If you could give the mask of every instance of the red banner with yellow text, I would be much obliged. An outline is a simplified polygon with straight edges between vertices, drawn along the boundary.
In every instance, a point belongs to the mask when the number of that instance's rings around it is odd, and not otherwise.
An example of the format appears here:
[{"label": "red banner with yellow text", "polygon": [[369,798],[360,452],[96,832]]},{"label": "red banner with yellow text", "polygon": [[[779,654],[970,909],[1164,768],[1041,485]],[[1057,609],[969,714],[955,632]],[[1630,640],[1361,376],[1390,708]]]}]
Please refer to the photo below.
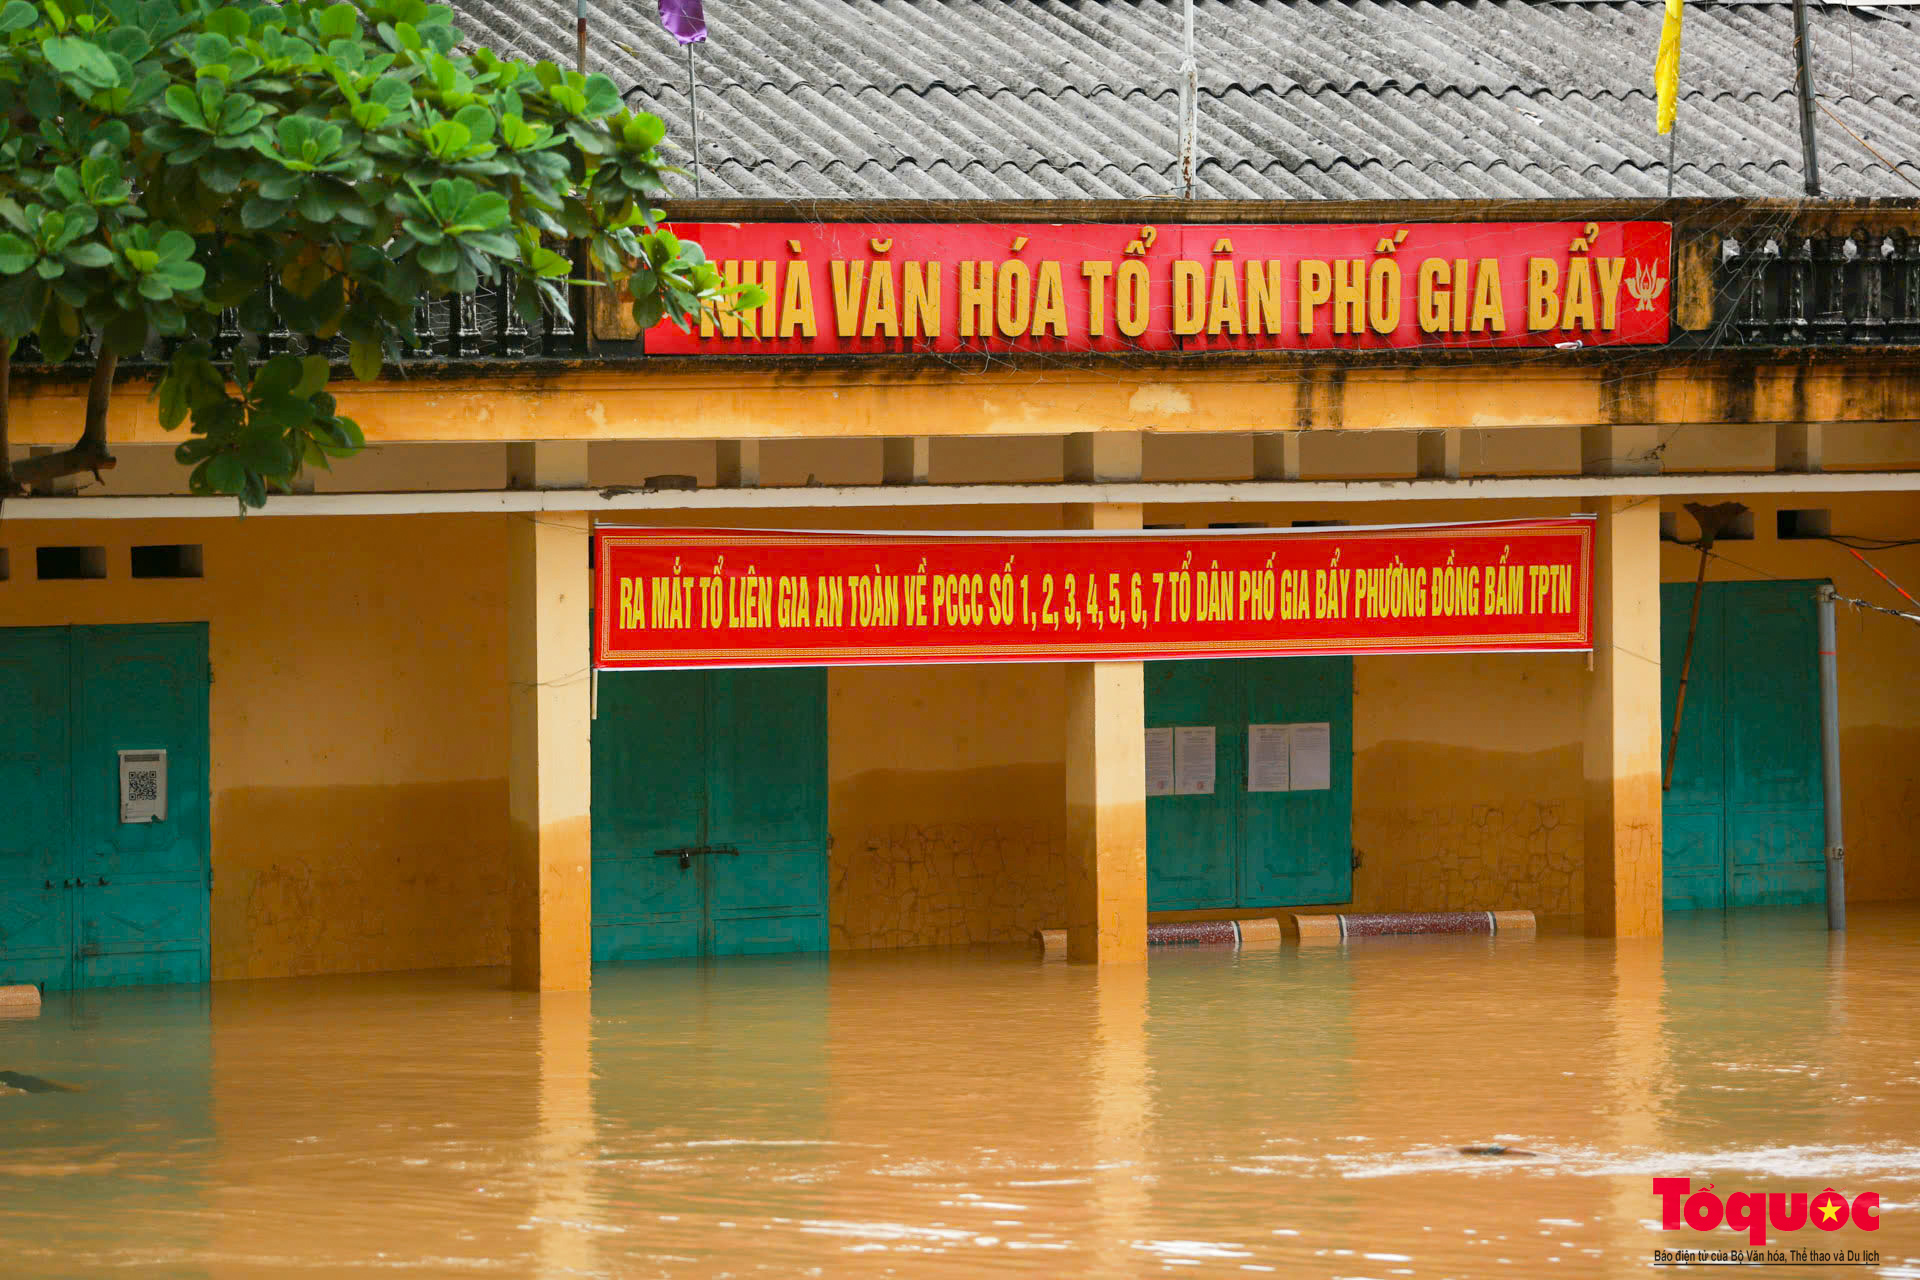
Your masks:
[{"label": "red banner with yellow text", "polygon": [[1665,343],[1669,337],[1671,224],[1655,222],[1197,225],[934,223],[675,223],[671,230],[698,243],[727,279],[764,288],[766,304],[737,314],[712,314],[686,332],[663,322],[644,336],[648,354],[746,355],[1371,349],[1579,346]]},{"label": "red banner with yellow text", "polygon": [[948,535],[598,527],[594,665],[611,669],[1170,659],[1307,655],[1585,650],[1591,646],[1593,521],[1573,518],[1420,526],[1259,531]]}]

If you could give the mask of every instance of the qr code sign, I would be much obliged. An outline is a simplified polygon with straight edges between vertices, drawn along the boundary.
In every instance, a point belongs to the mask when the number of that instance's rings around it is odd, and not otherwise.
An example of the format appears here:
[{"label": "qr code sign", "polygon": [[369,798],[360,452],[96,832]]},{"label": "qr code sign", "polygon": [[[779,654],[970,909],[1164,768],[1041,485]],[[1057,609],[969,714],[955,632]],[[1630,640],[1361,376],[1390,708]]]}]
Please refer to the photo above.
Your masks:
[{"label": "qr code sign", "polygon": [[127,798],[130,803],[138,805],[151,805],[158,801],[158,771],[148,770],[130,770],[127,775]]}]

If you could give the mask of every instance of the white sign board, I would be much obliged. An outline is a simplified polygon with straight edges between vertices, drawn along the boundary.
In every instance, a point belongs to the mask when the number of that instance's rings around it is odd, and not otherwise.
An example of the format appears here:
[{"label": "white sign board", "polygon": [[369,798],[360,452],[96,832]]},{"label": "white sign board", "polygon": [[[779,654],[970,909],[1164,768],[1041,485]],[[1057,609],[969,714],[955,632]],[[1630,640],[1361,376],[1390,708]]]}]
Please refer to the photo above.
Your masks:
[{"label": "white sign board", "polygon": [[1295,723],[1291,727],[1290,760],[1289,764],[1291,789],[1295,791],[1328,790],[1331,785],[1330,722]]},{"label": "white sign board", "polygon": [[1215,792],[1216,730],[1210,726],[1184,726],[1175,728],[1175,792],[1181,795],[1209,795]]},{"label": "white sign board", "polygon": [[119,750],[118,754],[120,817],[121,823],[148,823],[166,820],[167,788],[167,754],[165,750]]},{"label": "white sign board", "polygon": [[1291,726],[1286,724],[1252,724],[1248,730],[1248,768],[1247,791],[1252,792],[1285,792],[1291,790],[1290,772]]},{"label": "white sign board", "polygon": [[1146,795],[1151,796],[1163,796],[1172,794],[1174,789],[1174,751],[1172,727],[1147,728],[1145,736]]}]

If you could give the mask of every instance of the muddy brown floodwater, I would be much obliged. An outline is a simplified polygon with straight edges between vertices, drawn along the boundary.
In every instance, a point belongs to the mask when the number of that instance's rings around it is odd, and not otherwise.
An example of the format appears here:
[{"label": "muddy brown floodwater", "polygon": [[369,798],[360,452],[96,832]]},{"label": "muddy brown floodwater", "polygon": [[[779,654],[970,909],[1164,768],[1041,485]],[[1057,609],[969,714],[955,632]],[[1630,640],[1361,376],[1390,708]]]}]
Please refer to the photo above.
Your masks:
[{"label": "muddy brown floodwater", "polygon": [[[1274,1274],[1314,1277],[1647,1275],[1657,1249],[1744,1247],[1732,1232],[1661,1231],[1655,1176],[1735,1191],[1878,1193],[1881,1228],[1768,1232],[1786,1263],[1762,1274],[1920,1276],[1920,909],[1855,908],[1845,937],[1827,935],[1818,910],[1670,918],[1665,941],[1390,939],[1322,949],[1158,953],[1144,970],[1096,972],[1010,948],[793,957],[599,971],[591,998],[510,994],[497,971],[301,980],[54,996],[38,1019],[0,1022],[0,1068],[83,1089],[0,1095],[0,1276],[168,1275],[811,1276]],[[1878,1258],[1864,1267],[1795,1264],[1794,1248]],[[1518,1147],[1530,1156],[1464,1155],[1461,1146]]]}]

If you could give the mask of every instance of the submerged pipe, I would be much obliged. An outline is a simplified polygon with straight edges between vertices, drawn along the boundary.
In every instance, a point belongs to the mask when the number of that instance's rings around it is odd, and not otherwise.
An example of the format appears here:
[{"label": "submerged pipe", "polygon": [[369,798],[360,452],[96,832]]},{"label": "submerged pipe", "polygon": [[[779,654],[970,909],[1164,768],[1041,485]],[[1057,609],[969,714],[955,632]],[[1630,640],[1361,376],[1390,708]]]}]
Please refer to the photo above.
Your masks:
[{"label": "submerged pipe", "polygon": [[1818,643],[1822,717],[1822,757],[1825,804],[1825,861],[1827,877],[1827,914],[1830,931],[1845,931],[1846,919],[1842,789],[1840,760],[1834,587],[1827,583],[1817,591]]}]

